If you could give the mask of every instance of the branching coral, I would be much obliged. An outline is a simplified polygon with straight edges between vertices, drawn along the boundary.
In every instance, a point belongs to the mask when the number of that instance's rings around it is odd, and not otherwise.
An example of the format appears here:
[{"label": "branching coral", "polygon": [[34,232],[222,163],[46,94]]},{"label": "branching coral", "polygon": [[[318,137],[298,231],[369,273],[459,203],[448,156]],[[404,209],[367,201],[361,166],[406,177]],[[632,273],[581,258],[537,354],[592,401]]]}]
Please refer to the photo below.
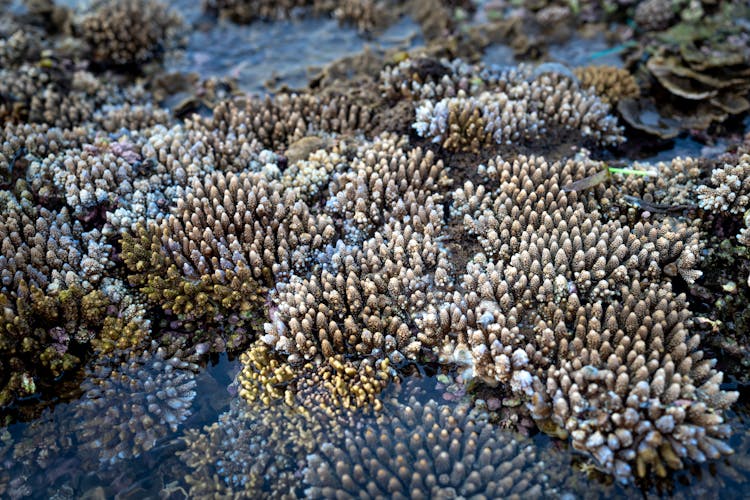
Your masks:
[{"label": "branching coral", "polygon": [[231,326],[225,334],[231,348],[239,347],[245,340],[249,320],[260,318],[268,289],[278,277],[309,264],[313,250],[320,249],[332,235],[333,229],[329,218],[312,216],[306,204],[300,200],[297,192],[259,174],[215,174],[193,182],[192,188],[185,197],[180,199],[173,214],[141,230],[136,237],[125,235],[123,242],[123,259],[133,274],[130,279],[151,301],[177,317],[189,321],[200,318],[208,325],[222,325],[226,320]]},{"label": "branching coral", "polygon": [[240,357],[243,367],[238,376],[239,390],[240,396],[252,404],[256,401],[269,405],[281,399],[292,409],[298,405],[305,407],[316,407],[333,417],[340,413],[362,408],[380,409],[379,395],[393,377],[393,372],[386,359],[374,366],[371,359],[354,362],[339,356],[328,358],[318,366],[313,363],[307,363],[302,366],[294,366],[274,355],[262,341],[258,341]]},{"label": "branching coral", "polygon": [[[577,83],[564,73],[536,70],[526,67],[501,71],[482,68],[468,68],[454,63],[450,69],[455,73],[443,75],[437,82],[413,80],[410,88],[407,82],[397,83],[408,66],[383,75],[385,91],[392,92],[395,87],[405,93],[431,97],[419,103],[416,112],[416,120],[413,126],[418,134],[439,143],[447,149],[478,152],[480,147],[492,144],[509,144],[520,139],[535,141],[553,132],[573,131],[579,133],[582,139],[602,144],[617,144],[623,140],[615,118],[609,115],[609,107],[594,94],[578,88]],[[449,96],[438,100],[441,94]],[[449,68],[447,61],[443,66]]]},{"label": "branching coral", "polygon": [[230,496],[234,498],[256,498],[261,494],[276,497],[296,497],[299,480],[297,473],[300,463],[323,442],[334,438],[342,432],[342,423],[336,422],[319,413],[315,407],[294,409],[281,403],[266,405],[248,404],[243,398],[237,398],[231,402],[230,409],[219,417],[218,421],[200,431],[192,429],[187,431],[184,438],[188,448],[178,454],[191,470],[185,479],[190,486],[190,496]]},{"label": "branching coral", "polygon": [[[433,299],[431,285],[435,280],[432,275],[447,277],[447,264],[435,239],[441,228],[442,210],[436,190],[445,180],[442,164],[432,154],[416,149],[406,152],[398,137],[384,136],[350,164],[350,171],[338,177],[326,206],[332,218],[341,222],[339,242],[323,249],[312,274],[295,274],[278,284],[270,295],[275,307],[270,311],[271,321],[265,325],[266,334],[263,339],[279,351],[291,353],[290,360],[315,359],[353,352],[363,355],[392,353],[398,358],[415,357],[420,347],[408,315],[419,310]],[[425,339],[428,345],[437,339]]]},{"label": "branching coral", "polygon": [[[689,335],[690,315],[683,296],[675,296],[668,286],[653,284],[644,290],[635,282],[621,291],[622,300],[605,306],[599,303],[579,307],[574,328],[575,336],[559,346],[557,366],[549,369],[546,387],[548,406],[537,406],[537,417],[549,416],[554,422],[570,431],[574,447],[591,454],[601,468],[624,480],[632,476],[631,464],[635,465],[635,474],[642,478],[650,467],[660,476],[666,476],[667,468],[680,469],[686,457],[699,462],[731,453],[731,449],[723,440],[729,436],[729,429],[720,413],[738,398],[738,392],[721,391],[722,374],[714,370],[715,361],[703,359],[703,352],[698,349],[699,335]],[[536,394],[538,404],[544,397]]]},{"label": "branching coral", "polygon": [[34,377],[40,376],[45,382],[76,366],[80,360],[74,352],[69,352],[70,346],[88,343],[101,326],[110,299],[100,290],[95,288],[109,264],[108,257],[110,249],[97,230],[84,232],[80,224],[71,221],[67,211],[53,212],[35,205],[25,183],[18,180],[15,192],[3,191],[0,195],[0,237],[2,241],[0,264],[2,283],[0,293],[3,315],[0,325],[1,345],[4,353],[2,403],[6,404],[17,394],[32,394],[36,392]]},{"label": "branching coral", "polygon": [[615,104],[621,99],[626,98],[636,98],[641,94],[635,78],[631,73],[624,69],[611,66],[602,65],[604,66],[586,66],[573,69],[574,73],[578,79],[579,83],[582,88],[593,88],[598,96],[606,103]]},{"label": "branching coral", "polygon": [[[463,215],[465,228],[477,235],[483,251],[468,266],[460,290],[447,294],[443,306],[429,309],[419,322],[425,335],[447,334],[449,340],[443,348],[444,359],[461,365],[491,384],[501,383],[513,393],[530,396],[537,402],[536,418],[549,418],[572,434],[575,447],[591,454],[599,467],[624,479],[631,475],[631,463],[641,477],[650,466],[660,475],[668,468],[679,468],[686,456],[698,461],[730,451],[720,440],[728,436],[720,414],[738,395],[718,390],[721,377],[698,349],[698,337],[686,334],[690,323],[684,297],[672,295],[668,284],[655,284],[666,279],[668,263],[679,262],[687,280],[697,259],[697,233],[686,225],[640,222],[629,228],[616,219],[604,222],[596,211],[597,197],[563,190],[559,187],[602,167],[591,161],[548,164],[541,158],[519,158],[515,163],[490,162],[484,171],[499,180],[499,187],[490,193],[469,183],[455,192],[454,210]],[[616,417],[610,422],[612,390],[624,401],[632,395],[628,420]],[[660,420],[679,399],[685,413]],[[639,429],[629,440],[609,442],[607,436],[628,430],[629,436]],[[653,391],[643,394],[643,384],[657,384]],[[599,186],[600,197],[613,188]],[[577,366],[576,379],[566,363]],[[657,428],[660,436],[646,435]]]},{"label": "branching coral", "polygon": [[736,165],[725,164],[722,168],[713,169],[710,180],[710,185],[702,185],[697,188],[699,204],[702,208],[717,212],[727,212],[733,214],[742,214],[750,208],[750,155],[744,154],[738,160]]},{"label": "branching coral", "polygon": [[180,17],[165,5],[155,0],[128,0],[122,1],[100,0],[92,9],[90,13],[80,19],[76,24],[76,29],[91,48],[93,61],[100,64],[117,66],[144,63],[158,56],[173,39],[182,22]]},{"label": "branching coral", "polygon": [[466,406],[451,407],[438,405],[433,399],[423,405],[413,398],[404,404],[390,406],[372,423],[367,424],[362,430],[345,429],[343,444],[327,443],[308,456],[304,479],[312,486],[304,491],[309,498],[353,498],[365,493],[372,497],[409,498],[425,498],[470,497],[474,495],[509,498],[541,498],[544,490],[544,463],[536,460],[533,448],[509,434],[496,430],[483,414],[472,411]]},{"label": "branching coral", "polygon": [[191,414],[191,404],[195,394],[197,366],[174,357],[168,358],[164,351],[153,346],[154,353],[144,353],[120,364],[96,363],[83,385],[84,395],[74,408],[75,434],[81,446],[97,454],[101,462],[113,463],[126,458],[135,457],[155,446],[158,440],[171,432],[176,432],[181,423]]},{"label": "branching coral", "polygon": [[204,0],[203,5],[206,10],[218,13],[221,17],[225,17],[240,23],[248,23],[258,19],[275,19],[288,17],[293,10],[307,8],[318,14],[331,14],[343,22],[350,22],[362,31],[368,31],[386,24],[385,20],[389,18],[389,10],[393,8],[395,2],[386,0],[357,0],[351,1],[329,0],[285,0],[281,1],[267,0]]}]

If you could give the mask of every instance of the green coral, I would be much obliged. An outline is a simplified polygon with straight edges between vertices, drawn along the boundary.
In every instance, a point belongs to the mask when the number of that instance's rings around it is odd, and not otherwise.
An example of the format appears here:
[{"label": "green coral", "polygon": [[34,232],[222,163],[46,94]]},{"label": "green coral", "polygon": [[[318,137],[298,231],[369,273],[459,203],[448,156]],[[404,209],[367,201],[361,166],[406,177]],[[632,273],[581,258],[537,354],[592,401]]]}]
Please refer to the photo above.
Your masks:
[{"label": "green coral", "polygon": [[[235,270],[225,270],[227,285],[215,282],[212,275],[204,274],[194,280],[182,274],[176,265],[170,261],[163,248],[158,233],[139,226],[136,236],[124,234],[121,241],[123,260],[130,271],[129,282],[145,295],[149,302],[160,307],[169,316],[173,316],[182,321],[184,326],[192,327],[200,320],[201,329],[211,331],[218,328],[228,335],[228,345],[237,347],[243,342],[242,331],[235,331],[251,322],[251,327],[263,319],[262,313],[268,288],[253,277],[251,269],[239,265]],[[234,329],[226,325],[224,319],[228,316],[233,316]],[[265,269],[262,275],[267,276],[266,282],[270,282],[270,271]]]}]

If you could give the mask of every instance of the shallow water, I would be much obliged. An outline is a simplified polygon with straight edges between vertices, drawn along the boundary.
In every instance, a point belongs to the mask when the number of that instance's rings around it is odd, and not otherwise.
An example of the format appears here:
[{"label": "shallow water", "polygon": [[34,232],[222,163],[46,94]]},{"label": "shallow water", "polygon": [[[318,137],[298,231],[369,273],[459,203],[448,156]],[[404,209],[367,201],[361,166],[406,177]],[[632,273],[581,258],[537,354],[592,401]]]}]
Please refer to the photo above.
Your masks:
[{"label": "shallow water", "polygon": [[[240,363],[222,355],[218,361],[204,368],[198,375],[191,415],[177,431],[167,433],[153,449],[135,458],[119,460],[112,464],[100,464],[91,451],[78,446],[74,438],[63,433],[60,423],[72,419],[75,402],[59,405],[35,422],[15,424],[5,430],[0,441],[0,452],[7,443],[28,442],[39,456],[23,467],[19,456],[2,455],[13,474],[26,477],[34,498],[77,498],[87,495],[94,497],[156,498],[165,493],[176,499],[183,496],[185,466],[176,458],[175,452],[184,448],[181,436],[186,428],[198,429],[214,422],[228,407],[233,394],[232,382]],[[167,71],[196,72],[202,77],[218,76],[236,78],[242,90],[259,93],[267,90],[267,83],[302,88],[315,69],[342,57],[360,52],[368,45],[379,49],[412,46],[420,41],[417,24],[406,18],[372,41],[362,37],[352,28],[340,27],[334,19],[293,20],[240,26],[225,22],[210,24],[192,32],[183,57],[168,62]],[[746,389],[735,409],[727,414],[736,431],[730,442],[739,452],[726,459],[681,471],[660,485],[644,485],[644,489],[615,484],[593,472],[590,478],[578,470],[581,459],[566,446],[540,434],[531,438],[540,453],[547,453],[560,463],[571,465],[566,469],[570,475],[555,495],[578,498],[679,497],[750,498],[747,452],[750,448],[749,394]],[[617,57],[602,39],[592,40],[577,39],[549,51],[553,58],[572,65],[613,63]],[[707,154],[705,146],[694,139],[682,138],[675,141],[673,148],[649,157],[647,161],[665,161],[677,156]],[[446,402],[446,392],[438,388],[435,377],[424,377],[421,394],[425,401],[432,397]],[[510,64],[514,59],[506,47],[494,46],[484,55],[487,63]],[[183,7],[187,22],[200,23],[200,13],[196,3],[181,0],[176,4]]]},{"label": "shallow water", "polygon": [[237,80],[239,88],[249,93],[263,93],[270,86],[286,85],[291,88],[304,87],[311,76],[325,65],[343,57],[358,53],[368,46],[375,50],[396,47],[410,48],[419,28],[407,17],[373,40],[364,39],[353,27],[341,27],[335,19],[317,18],[302,19],[254,23],[251,28],[221,21],[212,26],[194,31],[191,35],[183,57],[169,61],[165,68],[169,71],[194,72],[203,77],[229,77]]}]

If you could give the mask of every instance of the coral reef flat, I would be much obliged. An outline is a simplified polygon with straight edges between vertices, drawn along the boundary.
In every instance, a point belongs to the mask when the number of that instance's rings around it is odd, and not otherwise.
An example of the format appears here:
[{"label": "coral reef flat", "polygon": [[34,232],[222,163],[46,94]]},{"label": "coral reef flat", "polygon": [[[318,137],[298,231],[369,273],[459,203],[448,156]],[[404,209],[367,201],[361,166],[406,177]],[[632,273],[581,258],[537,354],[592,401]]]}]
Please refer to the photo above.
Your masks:
[{"label": "coral reef flat", "polygon": [[745,0],[201,0],[0,0],[0,498],[524,498],[748,498],[750,494],[750,9]]}]

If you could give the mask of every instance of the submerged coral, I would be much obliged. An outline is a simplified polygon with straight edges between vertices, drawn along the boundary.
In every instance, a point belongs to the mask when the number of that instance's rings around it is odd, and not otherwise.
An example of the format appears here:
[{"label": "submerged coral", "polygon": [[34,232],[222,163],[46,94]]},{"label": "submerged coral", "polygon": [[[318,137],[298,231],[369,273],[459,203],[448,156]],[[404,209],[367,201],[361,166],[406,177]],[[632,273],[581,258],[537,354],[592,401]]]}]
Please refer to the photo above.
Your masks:
[{"label": "submerged coral", "polygon": [[154,447],[160,439],[170,433],[174,433],[191,413],[191,404],[196,395],[195,373],[199,367],[174,357],[169,358],[160,347],[153,354],[146,352],[119,364],[96,363],[82,387],[85,393],[74,409],[74,433],[81,447],[95,454],[102,463],[114,463],[119,460],[138,456]]},{"label": "submerged coral", "polygon": [[298,470],[305,457],[328,439],[332,439],[341,429],[338,424],[317,413],[315,406],[308,409],[314,416],[302,409],[298,410],[278,402],[269,406],[249,404],[242,398],[236,398],[231,402],[229,410],[222,414],[216,422],[207,426],[201,431],[194,429],[188,430],[184,438],[187,448],[177,454],[190,469],[185,479],[190,487],[190,496],[206,497],[213,496],[226,496],[236,498],[256,498],[261,494],[276,498],[297,498],[296,490],[299,486]]},{"label": "submerged coral", "polygon": [[472,411],[465,405],[454,407],[439,405],[433,400],[423,404],[413,398],[406,403],[389,406],[374,422],[365,424],[362,429],[345,429],[342,444],[326,443],[308,457],[303,477],[310,486],[304,491],[308,498],[355,498],[365,493],[371,497],[410,498],[437,498],[481,496],[511,498],[541,498],[545,491],[545,463],[536,459],[534,450],[529,443],[496,429],[487,419],[487,415]]}]

